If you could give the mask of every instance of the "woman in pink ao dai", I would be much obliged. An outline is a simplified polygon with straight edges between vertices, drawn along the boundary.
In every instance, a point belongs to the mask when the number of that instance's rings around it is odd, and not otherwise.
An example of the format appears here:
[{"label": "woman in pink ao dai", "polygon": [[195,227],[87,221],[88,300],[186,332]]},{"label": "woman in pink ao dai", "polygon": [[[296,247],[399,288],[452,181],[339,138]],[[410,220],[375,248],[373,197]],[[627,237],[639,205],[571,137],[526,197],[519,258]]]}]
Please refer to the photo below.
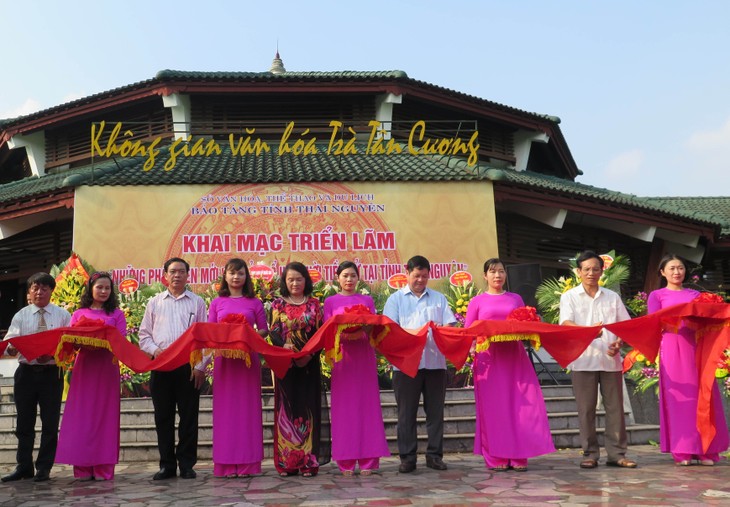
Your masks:
[{"label": "woman in pink ao dai", "polygon": [[[331,380],[332,396],[331,418],[332,434],[332,455],[344,476],[352,476],[358,464],[362,475],[369,475],[379,468],[379,458],[390,455],[385,436],[377,374],[377,365],[375,353],[369,342],[370,330],[366,328],[343,334],[341,339],[342,359],[334,363]],[[347,308],[357,305],[366,306],[374,315],[375,311],[374,302],[370,296],[356,293],[360,275],[357,266],[348,260],[338,266],[337,277],[342,292],[326,299],[324,303],[324,321],[335,315],[344,313]]]},{"label": "woman in pink ao dai", "polygon": [[[258,354],[251,352],[249,367],[243,359],[219,357],[215,358],[213,378],[213,449],[214,477],[246,477],[261,473],[261,463],[263,459],[263,426],[261,388],[261,369]],[[242,259],[230,259],[224,268],[224,277],[219,290],[219,296],[210,303],[208,322],[220,322],[229,314],[242,314],[250,326],[254,327],[262,338],[268,334],[267,318],[262,302],[255,297],[247,265]]]},{"label": "woman in pink ao dai", "polygon": [[[504,471],[511,468],[517,471],[527,471],[528,458],[555,451],[549,426],[543,395],[532,364],[521,341],[491,343],[488,349],[476,353],[474,369],[474,392],[476,404],[476,424],[474,453],[483,455],[487,468],[497,471]],[[484,267],[484,276],[488,286],[487,292],[472,299],[468,306],[465,324],[466,328],[478,320],[505,320],[512,310],[524,306],[522,298],[517,294],[506,292],[503,287],[507,277],[504,265],[498,258],[486,260]]]}]

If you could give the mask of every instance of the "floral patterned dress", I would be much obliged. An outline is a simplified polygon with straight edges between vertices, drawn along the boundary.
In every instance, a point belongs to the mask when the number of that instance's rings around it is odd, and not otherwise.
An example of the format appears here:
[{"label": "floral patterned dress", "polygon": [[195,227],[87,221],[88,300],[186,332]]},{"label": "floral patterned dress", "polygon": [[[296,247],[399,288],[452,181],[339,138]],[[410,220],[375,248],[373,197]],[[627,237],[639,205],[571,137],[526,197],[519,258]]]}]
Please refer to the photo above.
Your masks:
[{"label": "floral patterned dress", "polygon": [[[319,354],[315,354],[305,366],[298,367],[294,362],[283,379],[276,379],[275,385],[274,436],[274,463],[278,473],[296,474],[300,472],[313,475],[317,474],[319,466],[329,460],[329,456],[324,456],[320,444],[322,436],[321,429],[322,392]],[[291,304],[280,298],[273,301],[270,329],[271,340],[275,345],[282,346],[288,342],[293,344],[295,350],[300,350],[314,334],[322,322],[322,307],[316,298],[310,297],[300,305]]]}]

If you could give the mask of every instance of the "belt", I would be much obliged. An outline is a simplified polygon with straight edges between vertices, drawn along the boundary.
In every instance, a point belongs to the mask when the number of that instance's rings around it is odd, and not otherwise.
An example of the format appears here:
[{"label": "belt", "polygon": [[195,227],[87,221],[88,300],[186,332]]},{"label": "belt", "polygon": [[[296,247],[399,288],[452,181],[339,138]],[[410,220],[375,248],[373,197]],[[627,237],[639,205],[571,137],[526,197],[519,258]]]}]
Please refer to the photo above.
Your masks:
[{"label": "belt", "polygon": [[40,365],[42,364],[34,364],[20,363],[20,366],[30,369],[34,372],[41,372],[46,371],[52,369],[56,369],[58,368],[56,364]]}]

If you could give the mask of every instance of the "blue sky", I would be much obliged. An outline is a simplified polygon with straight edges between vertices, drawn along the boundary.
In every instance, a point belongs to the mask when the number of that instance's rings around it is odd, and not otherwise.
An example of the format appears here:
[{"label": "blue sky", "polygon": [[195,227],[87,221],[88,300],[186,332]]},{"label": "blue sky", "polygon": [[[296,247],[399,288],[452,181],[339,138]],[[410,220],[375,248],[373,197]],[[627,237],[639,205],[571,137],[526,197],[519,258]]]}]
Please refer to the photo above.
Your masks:
[{"label": "blue sky", "polygon": [[433,1],[305,2],[194,1],[125,2],[28,0],[0,0],[0,22],[5,50],[0,78],[0,118],[16,116],[149,78],[162,69],[213,71],[268,71],[278,43],[286,69],[296,71],[335,70],[403,70],[413,78],[528,111],[560,116],[562,129],[575,160],[584,173],[577,181],[637,195],[730,195],[730,33],[730,2],[721,0],[587,1],[583,0],[523,1]]}]

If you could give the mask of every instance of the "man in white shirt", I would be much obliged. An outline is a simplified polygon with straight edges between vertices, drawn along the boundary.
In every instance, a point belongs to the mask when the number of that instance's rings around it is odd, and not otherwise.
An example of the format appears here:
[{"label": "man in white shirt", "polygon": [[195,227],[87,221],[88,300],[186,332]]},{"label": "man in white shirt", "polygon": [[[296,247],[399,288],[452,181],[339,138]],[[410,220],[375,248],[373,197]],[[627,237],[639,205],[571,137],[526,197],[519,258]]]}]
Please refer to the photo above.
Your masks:
[{"label": "man in white shirt", "polygon": [[[622,364],[620,353],[621,340],[604,328],[581,355],[567,367],[572,373],[573,388],[578,410],[580,435],[584,458],[580,464],[581,468],[591,469],[597,467],[600,455],[596,429],[596,408],[599,385],[604,404],[606,424],[604,440],[607,456],[607,465],[628,468],[636,468],[636,463],[625,457],[628,444],[624,418],[623,399]],[[581,281],[580,285],[562,294],[560,301],[560,325],[595,326],[628,320],[629,315],[619,295],[599,285],[604,265],[603,259],[593,251],[584,251],[576,259]]]},{"label": "man in white shirt", "polygon": [[[192,479],[197,476],[193,468],[197,461],[199,391],[205,380],[205,363],[200,363],[193,370],[187,364],[169,372],[152,371],[150,382],[151,395],[153,402],[160,460],[160,470],[153,476],[153,480],[161,480],[176,477],[178,465],[181,479]],[[181,258],[171,258],[164,263],[165,276],[168,282],[168,289],[154,297],[148,302],[139,332],[139,347],[154,359],[173,343],[195,322],[207,322],[205,302],[186,288],[190,265]],[[175,416],[176,406],[180,417],[178,445],[175,449]]]},{"label": "man in white shirt", "polygon": [[[398,412],[397,439],[401,463],[399,467],[399,473],[410,473],[416,470],[417,452],[417,412],[421,396],[423,394],[428,440],[426,455],[426,466],[436,470],[446,470],[447,466],[443,461],[443,426],[446,380],[446,359],[436,345],[430,330],[421,359],[417,376],[412,378],[394,368],[393,377],[393,385]],[[427,287],[430,274],[430,263],[425,257],[415,256],[408,260],[406,271],[409,284],[392,294],[386,302],[383,314],[400,325],[404,329],[413,333],[429,322],[434,322],[437,326],[452,325],[457,322],[444,295]]]},{"label": "man in white shirt", "polygon": [[[31,478],[38,482],[50,479],[50,471],[54,463],[58,437],[58,430],[63,388],[63,378],[52,356],[41,356],[30,362],[10,344],[6,352],[10,355],[18,355],[19,364],[14,376],[14,400],[16,408],[16,435],[18,442],[16,458],[17,466],[12,473],[2,477],[2,482],[9,482]],[[69,325],[71,316],[66,310],[50,303],[51,296],[56,284],[54,278],[47,273],[36,273],[27,280],[29,305],[17,312],[13,318],[5,339],[32,334]],[[32,454],[35,440],[36,412],[40,407],[41,429],[41,436],[38,454],[34,465]]]}]

